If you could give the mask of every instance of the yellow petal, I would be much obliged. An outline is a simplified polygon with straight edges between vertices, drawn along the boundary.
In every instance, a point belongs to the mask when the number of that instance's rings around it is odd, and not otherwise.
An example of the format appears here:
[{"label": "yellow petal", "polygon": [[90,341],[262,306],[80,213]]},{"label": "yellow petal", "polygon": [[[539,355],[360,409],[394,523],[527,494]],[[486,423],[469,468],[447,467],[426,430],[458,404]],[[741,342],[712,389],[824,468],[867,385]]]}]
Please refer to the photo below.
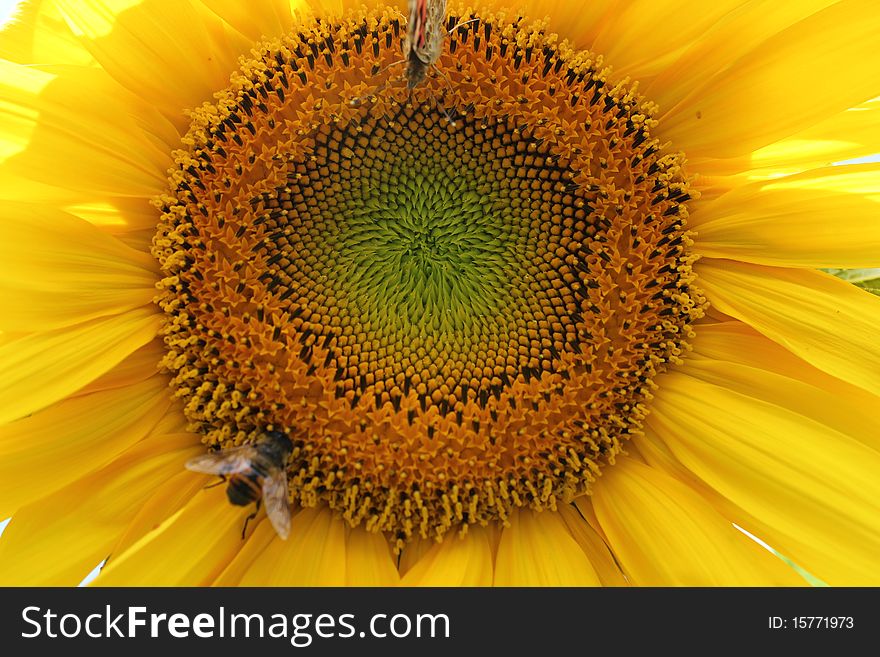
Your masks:
[{"label": "yellow petal", "polygon": [[597,516],[626,572],[634,584],[644,586],[796,585],[803,583],[796,572],[738,531],[706,502],[681,482],[632,459],[622,458],[604,471],[593,492],[593,503]]},{"label": "yellow petal", "polygon": [[692,342],[693,352],[689,357],[738,363],[776,373],[793,380],[799,380],[824,390],[839,398],[849,398],[871,410],[877,402],[877,396],[828,374],[816,368],[775,342],[770,340],[747,324],[729,318],[717,323],[700,325]]},{"label": "yellow petal", "polygon": [[[678,373],[662,377],[649,424],[679,461],[706,484],[780,534],[800,543],[810,545],[825,558],[808,563],[798,560],[809,571],[829,583],[867,584],[880,582],[876,556],[880,553],[880,482],[875,474],[880,471],[880,453],[856,440],[795,411],[768,403],[729,389]],[[832,564],[827,573],[823,563]],[[837,574],[838,579],[828,577],[828,573]],[[788,552],[784,544],[779,549]]]},{"label": "yellow petal", "polygon": [[[773,0],[760,0],[749,2],[740,2],[721,19],[699,33],[692,43],[683,42],[673,36],[668,37],[671,44],[680,44],[685,50],[644,87],[646,97],[659,104],[663,111],[669,111],[696,89],[700,88],[739,59],[773,36],[834,2],[836,0],[800,0],[796,2],[777,2]],[[684,3],[684,10],[702,14],[703,6],[696,12],[692,3]],[[654,3],[659,13],[667,3]],[[637,42],[629,47],[637,50],[640,46]],[[668,29],[675,30],[675,23],[670,23]],[[666,23],[665,18],[658,22]]]},{"label": "yellow petal", "polygon": [[[213,92],[226,87],[231,73],[238,69],[237,57],[248,52],[253,43],[231,29],[215,14],[199,2],[180,0],[173,2],[142,2],[138,0],[57,0],[58,8],[82,44],[100,64],[118,83],[162,112],[183,134],[188,124],[183,110],[211,100]],[[263,9],[260,3],[250,3],[249,7],[257,13]]]},{"label": "yellow petal", "polygon": [[[631,0],[624,3],[607,3],[604,15],[596,16],[594,8],[589,16],[583,16],[587,7],[595,3],[561,3],[565,8],[551,14],[560,14],[554,22],[563,37],[569,38],[605,57],[605,61],[613,67],[615,74],[629,76],[641,80],[656,75],[674,62],[682,49],[701,36],[724,16],[741,4],[740,0],[727,0],[700,6],[699,11],[695,11],[693,3],[687,0],[668,0],[664,2],[649,0]],[[594,36],[589,43],[580,37],[580,31]],[[536,17],[547,10],[540,5],[536,9]]]},{"label": "yellow petal", "polygon": [[108,463],[145,436],[157,423],[169,406],[166,380],[158,376],[129,388],[108,390],[67,400],[19,421],[0,427],[0,516],[7,517],[23,505],[71,483]]},{"label": "yellow petal", "polygon": [[875,97],[880,86],[880,50],[876,46],[876,36],[880,27],[880,17],[873,0],[854,0],[835,4],[779,32],[733,62],[660,118],[659,134],[690,155],[730,158],[745,154],[795,133],[836,113]]},{"label": "yellow petal", "polygon": [[94,61],[90,54],[76,40],[55,6],[53,0],[41,0],[37,2],[19,3],[18,10],[12,19],[0,32],[0,58],[27,65],[56,64],[91,65]]},{"label": "yellow petal", "polygon": [[451,531],[440,543],[434,543],[430,548],[401,579],[401,586],[490,586],[492,582],[492,557],[487,533],[484,528],[472,526],[462,538]]},{"label": "yellow petal", "polygon": [[0,542],[0,581],[7,585],[48,586],[58,585],[71,586],[78,584],[94,566],[107,556],[132,515],[158,486],[180,472],[186,459],[198,453],[199,448],[188,436],[186,440],[145,440],[132,447],[104,468],[54,493],[18,510]]},{"label": "yellow petal", "polygon": [[0,224],[3,228],[4,238],[0,245],[0,305],[4,310],[0,323],[0,329],[10,331],[46,331],[76,324],[103,316],[119,314],[151,303],[158,277],[155,263],[148,254],[133,250],[82,220],[71,215],[44,207],[15,203],[2,203],[0,207]]},{"label": "yellow petal", "polygon": [[590,526],[601,538],[607,545],[607,537],[604,536],[602,529],[595,515],[595,511],[592,504],[592,501],[589,495],[583,495],[576,498],[572,503],[578,511],[581,516],[585,519]]},{"label": "yellow petal", "polygon": [[[156,529],[167,519],[186,505],[205,485],[205,477],[189,471],[181,469],[178,473],[170,477],[158,487],[154,491],[131,517],[125,528],[113,545],[110,552],[111,556],[123,553],[146,534]],[[162,434],[157,438],[164,444],[179,441],[192,446],[200,445],[198,437],[192,434]],[[196,450],[196,454],[202,453]]]},{"label": "yellow petal", "polygon": [[165,173],[171,162],[169,145],[175,142],[176,133],[155,110],[121,89],[102,70],[95,68],[57,68],[49,72],[0,60],[0,158],[3,173],[8,171],[52,186],[63,180],[66,187],[74,190],[140,197],[146,200],[164,190],[167,185]]},{"label": "yellow petal", "polygon": [[704,258],[697,266],[699,285],[717,309],[748,324],[813,365],[841,379],[876,394],[880,393],[880,343],[877,339],[877,328],[880,324],[880,299],[833,276],[821,272],[768,267]]},{"label": "yellow petal", "polygon": [[244,576],[251,568],[254,563],[260,559],[262,554],[271,543],[278,539],[277,533],[265,516],[261,514],[251,521],[249,527],[253,527],[253,531],[242,544],[241,549],[237,552],[212,584],[219,587],[239,586]]},{"label": "yellow petal", "polygon": [[401,580],[387,539],[381,534],[367,531],[361,527],[351,529],[346,539],[346,586],[396,586]]},{"label": "yellow petal", "polygon": [[[565,0],[557,0],[548,3],[547,0],[525,0],[517,6],[525,16],[534,19],[541,17],[549,21],[548,30],[574,43],[579,48],[590,48],[595,40],[599,30],[613,13],[618,4],[615,0],[597,0],[587,3],[572,3]],[[508,0],[485,0],[479,4],[494,12],[509,11],[511,6]]]},{"label": "yellow petal", "polygon": [[[857,268],[880,265],[880,164],[830,167],[779,179],[761,181],[741,186],[702,207],[694,215],[694,227],[697,232],[695,248],[700,254],[717,258],[728,258],[760,264],[818,268],[823,267]],[[874,200],[856,190],[872,186],[878,193]],[[827,188],[815,188],[816,181],[827,182]]]},{"label": "yellow petal", "polygon": [[175,400],[165,414],[159,421],[155,427],[150,431],[150,435],[155,435],[185,433],[190,433],[188,427],[188,421],[183,411],[182,402]]},{"label": "yellow petal", "polygon": [[728,322],[724,324],[700,326],[692,345],[694,350],[688,359],[685,371],[688,375],[799,413],[880,451],[880,434],[877,430],[876,408],[880,408],[880,397],[846,383],[815,368],[788,352],[777,344],[739,322]]},{"label": "yellow petal", "polygon": [[880,97],[841,112],[788,138],[769,145],[753,153],[749,159],[750,175],[770,178],[797,173],[805,170],[830,166],[836,162],[869,156],[876,152],[880,141]]},{"label": "yellow petal", "polygon": [[[125,551],[112,557],[94,583],[99,586],[204,586],[212,583],[242,547],[241,531],[246,518],[253,510],[253,506],[243,507],[234,506],[229,503],[223,485],[202,490],[183,508],[172,515],[156,529],[146,534]],[[180,462],[177,472],[184,467]]]},{"label": "yellow petal", "polygon": [[249,41],[256,42],[263,39],[280,35],[290,27],[293,22],[291,10],[292,4],[290,0],[259,0],[245,4],[237,0],[201,0],[201,2],[220,17],[226,23]]},{"label": "yellow petal", "polygon": [[[8,166],[0,166],[0,200],[54,207],[78,217],[97,227],[104,233],[117,236],[124,241],[132,231],[143,235],[155,233],[158,211],[143,197],[130,197],[99,193],[92,190],[75,190],[65,186],[65,179],[54,179],[56,185],[26,177],[26,172],[17,172]],[[140,245],[126,244],[143,253],[148,253],[150,241],[145,239]]]},{"label": "yellow petal", "polygon": [[[155,232],[159,215],[158,210],[141,198],[117,197],[108,197],[98,200],[92,198],[85,200],[76,198],[55,203],[56,205],[94,225],[106,233],[117,236],[127,244],[136,250],[146,253],[150,252],[151,239]],[[138,244],[133,244],[129,240],[132,233],[136,233]],[[39,193],[45,198],[45,189]]]},{"label": "yellow petal", "polygon": [[521,510],[511,515],[510,526],[504,529],[496,558],[495,586],[599,586],[601,582],[587,556],[569,532],[560,514],[552,511],[535,512],[528,510]]},{"label": "yellow petal", "polygon": [[644,435],[630,448],[635,448],[652,468],[659,470],[689,486],[727,520],[760,539],[786,558],[813,575],[820,571],[831,581],[838,582],[847,581],[851,574],[848,566],[842,571],[836,568],[835,564],[828,562],[825,555],[806,544],[779,533],[777,529],[761,521],[709,486],[681,463],[669,449],[650,422],[657,422],[656,418],[652,417],[644,428]]},{"label": "yellow petal", "polygon": [[409,572],[430,550],[436,546],[436,542],[431,539],[427,539],[416,536],[408,542],[402,550],[399,559],[398,568],[399,572],[402,576]]},{"label": "yellow petal", "polygon": [[288,539],[282,542],[276,535],[242,575],[240,586],[343,586],[346,582],[346,556],[345,523],[325,507],[304,509],[293,517],[291,533]]},{"label": "yellow petal", "polygon": [[[338,544],[333,547],[331,560],[309,576],[322,580],[315,581],[313,585],[338,585],[343,572],[346,586],[394,586],[400,580],[387,543],[383,536],[366,532],[361,528],[352,531],[345,540],[344,552],[346,560],[341,573],[328,573],[335,568],[340,568],[340,552]],[[261,515],[254,520],[256,527],[236,556],[214,583],[215,586],[239,586],[246,579],[251,582],[275,583],[286,578],[294,582],[303,581],[303,572],[296,569],[290,572],[277,574],[257,562],[265,559],[264,552],[276,567],[284,559],[289,559],[289,555],[285,555],[283,546],[276,545],[270,550],[271,544],[280,542],[272,525]],[[294,512],[293,526],[305,531],[316,517],[311,512],[300,518],[301,512]],[[328,538],[335,541],[338,537],[335,525]],[[311,545],[297,545],[297,550],[313,549]]]},{"label": "yellow petal", "polygon": [[64,398],[113,368],[127,356],[151,340],[157,333],[160,317],[153,308],[130,311],[113,317],[94,320],[68,328],[18,338],[0,345],[0,372],[4,373],[0,385],[0,398],[5,399],[0,411],[0,424],[25,416]]},{"label": "yellow petal", "polygon": [[599,534],[594,530],[586,519],[572,505],[564,505],[560,507],[559,512],[572,536],[586,555],[597,574],[603,586],[628,586],[627,581],[619,566],[615,561],[610,549]]},{"label": "yellow petal", "polygon": [[164,346],[161,340],[157,338],[139,348],[102,376],[91,382],[74,394],[76,396],[117,388],[123,388],[131,386],[157,375],[160,362],[165,353]]}]

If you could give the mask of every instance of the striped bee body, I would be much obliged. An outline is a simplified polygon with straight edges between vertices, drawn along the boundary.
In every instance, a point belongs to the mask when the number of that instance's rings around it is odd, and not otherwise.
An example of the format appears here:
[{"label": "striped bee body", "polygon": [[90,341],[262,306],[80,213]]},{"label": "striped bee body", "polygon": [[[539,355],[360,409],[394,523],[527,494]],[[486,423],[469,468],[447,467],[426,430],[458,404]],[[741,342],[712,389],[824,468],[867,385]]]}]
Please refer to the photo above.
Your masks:
[{"label": "striped bee body", "polygon": [[196,457],[187,462],[186,467],[192,471],[219,475],[227,484],[226,494],[230,503],[237,506],[246,506],[255,502],[258,508],[245,522],[242,534],[244,539],[248,521],[257,515],[261,503],[265,503],[268,518],[281,538],[286,540],[290,529],[290,512],[288,504],[288,486],[286,470],[286,461],[292,451],[292,445],[286,434],[275,431],[268,432],[256,443]]}]

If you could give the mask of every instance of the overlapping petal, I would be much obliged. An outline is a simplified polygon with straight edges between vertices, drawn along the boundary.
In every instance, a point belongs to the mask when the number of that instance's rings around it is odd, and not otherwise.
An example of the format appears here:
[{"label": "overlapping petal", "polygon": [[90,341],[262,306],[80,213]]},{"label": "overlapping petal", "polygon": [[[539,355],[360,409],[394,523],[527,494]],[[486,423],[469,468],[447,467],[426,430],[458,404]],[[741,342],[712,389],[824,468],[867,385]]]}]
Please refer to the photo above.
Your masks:
[{"label": "overlapping petal", "polygon": [[830,116],[875,97],[880,86],[880,53],[875,46],[880,20],[871,0],[845,0],[823,9],[780,31],[740,56],[660,116],[662,135],[692,157],[721,159],[738,157],[791,135]]},{"label": "overlapping petal", "polygon": [[586,555],[566,527],[565,523],[557,512],[535,512],[524,510],[513,515],[510,520],[510,526],[504,529],[496,557],[494,586],[597,586],[601,584],[599,577]]},{"label": "overlapping petal", "polygon": [[697,494],[680,482],[633,459],[622,459],[606,471],[593,493],[593,503],[597,516],[626,572],[634,584],[643,586],[758,585],[795,585],[801,582],[793,570],[738,531]]},{"label": "overlapping petal", "polygon": [[880,323],[880,299],[830,275],[816,271],[766,267],[729,260],[706,259],[700,262],[697,269],[701,285],[715,308],[744,322],[808,362],[836,377],[880,395],[880,344],[877,340],[877,327]]},{"label": "overlapping petal", "polygon": [[105,467],[69,485],[18,510],[0,542],[0,580],[6,585],[76,585],[103,559],[107,557],[127,524],[133,509],[138,509],[156,488],[180,472],[184,461],[198,452],[198,446],[189,435],[176,439],[163,436],[138,443]]},{"label": "overlapping petal", "polygon": [[[880,550],[880,492],[876,475],[880,468],[880,452],[820,421],[790,408],[751,396],[733,386],[705,382],[682,373],[665,376],[649,424],[677,459],[707,485],[791,541],[810,544],[824,559],[802,564],[819,577],[833,583],[868,584],[877,581],[877,555]],[[829,579],[822,564],[832,564],[832,571],[844,575]]]},{"label": "overlapping petal", "polygon": [[877,266],[880,262],[880,164],[866,164],[824,168],[790,176],[760,181],[740,186],[702,207],[693,217],[696,232],[696,249],[703,255],[767,265],[817,268],[824,267],[856,268]]}]

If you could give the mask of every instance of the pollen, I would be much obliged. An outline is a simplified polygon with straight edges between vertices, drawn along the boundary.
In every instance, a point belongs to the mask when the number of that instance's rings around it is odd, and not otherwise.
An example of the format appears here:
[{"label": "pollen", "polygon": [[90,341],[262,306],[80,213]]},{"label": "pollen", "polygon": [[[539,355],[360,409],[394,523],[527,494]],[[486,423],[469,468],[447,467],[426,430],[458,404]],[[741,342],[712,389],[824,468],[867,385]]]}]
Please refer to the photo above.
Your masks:
[{"label": "pollen", "polygon": [[450,15],[444,52],[421,84],[409,90],[399,61],[404,27],[398,14],[382,10],[326,20],[304,18],[294,33],[259,46],[214,101],[192,112],[192,124],[169,175],[169,192],[155,201],[164,214],[152,247],[164,273],[157,301],[164,312],[165,366],[192,428],[212,447],[225,448],[256,440],[265,430],[285,431],[294,446],[287,468],[291,499],[303,506],[327,504],[353,525],[388,533],[399,547],[414,536],[437,538],[475,523],[504,522],[515,507],[551,508],[584,493],[642,426],[656,374],[681,357],[704,302],[694,283],[686,205],[691,197],[680,154],[666,152],[651,134],[653,110],[626,81],[612,84],[600,58],[562,43],[539,23],[487,13]]}]

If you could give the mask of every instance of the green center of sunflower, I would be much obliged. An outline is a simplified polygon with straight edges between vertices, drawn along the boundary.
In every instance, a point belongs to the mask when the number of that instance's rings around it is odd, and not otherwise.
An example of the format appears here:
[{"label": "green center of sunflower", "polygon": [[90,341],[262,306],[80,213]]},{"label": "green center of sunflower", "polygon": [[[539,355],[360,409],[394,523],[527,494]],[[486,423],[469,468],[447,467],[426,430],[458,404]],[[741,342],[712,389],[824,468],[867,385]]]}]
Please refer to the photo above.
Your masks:
[{"label": "green center of sunflower", "polygon": [[639,432],[654,375],[679,355],[702,302],[694,293],[684,203],[690,197],[675,155],[663,154],[649,132],[653,120],[629,88],[607,83],[607,73],[590,53],[574,51],[538,26],[490,15],[451,16],[447,48],[426,80],[410,94],[396,62],[403,29],[394,13],[302,23],[297,33],[264,45],[212,104],[198,110],[170,178],[171,193],[158,200],[164,215],[153,247],[166,275],[159,301],[165,313],[165,361],[193,428],[218,449],[256,440],[268,429],[287,432],[294,447],[288,466],[291,495],[302,505],[329,504],[352,524],[394,533],[399,546],[414,534],[439,538],[449,529],[504,519],[516,507],[549,508],[585,491],[626,439]]}]

